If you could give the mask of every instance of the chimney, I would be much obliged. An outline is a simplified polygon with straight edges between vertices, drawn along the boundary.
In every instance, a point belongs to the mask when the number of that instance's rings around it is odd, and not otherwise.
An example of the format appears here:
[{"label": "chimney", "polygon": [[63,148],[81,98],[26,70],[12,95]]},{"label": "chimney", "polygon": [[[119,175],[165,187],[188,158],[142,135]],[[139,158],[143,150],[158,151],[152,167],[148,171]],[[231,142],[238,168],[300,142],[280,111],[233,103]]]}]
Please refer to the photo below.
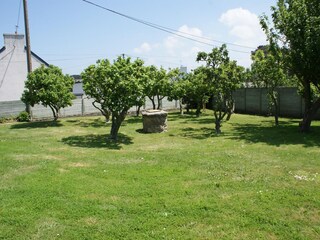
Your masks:
[{"label": "chimney", "polygon": [[23,50],[25,45],[24,40],[24,35],[20,34],[3,34],[4,38],[4,45],[6,49],[12,49],[15,45],[15,47],[20,49],[21,47]]}]

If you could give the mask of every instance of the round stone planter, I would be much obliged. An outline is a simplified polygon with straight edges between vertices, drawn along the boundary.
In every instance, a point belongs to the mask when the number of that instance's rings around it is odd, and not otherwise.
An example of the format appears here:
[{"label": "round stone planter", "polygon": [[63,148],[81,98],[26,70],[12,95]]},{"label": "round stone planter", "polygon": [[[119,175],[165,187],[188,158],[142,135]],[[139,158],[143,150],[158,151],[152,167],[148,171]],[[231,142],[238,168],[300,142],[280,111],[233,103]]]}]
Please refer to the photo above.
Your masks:
[{"label": "round stone planter", "polygon": [[142,112],[143,120],[143,132],[148,133],[158,133],[167,131],[167,117],[168,113],[162,110],[149,110]]}]

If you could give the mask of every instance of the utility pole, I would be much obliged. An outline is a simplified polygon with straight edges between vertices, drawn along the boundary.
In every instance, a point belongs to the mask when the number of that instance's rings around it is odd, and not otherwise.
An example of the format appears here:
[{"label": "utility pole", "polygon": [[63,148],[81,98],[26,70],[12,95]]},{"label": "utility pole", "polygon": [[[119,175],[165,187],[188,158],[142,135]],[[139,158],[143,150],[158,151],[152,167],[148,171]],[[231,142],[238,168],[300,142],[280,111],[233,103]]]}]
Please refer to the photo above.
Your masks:
[{"label": "utility pole", "polygon": [[28,73],[32,72],[31,52],[30,43],[29,25],[28,18],[27,0],[23,0],[24,12],[25,31],[26,39],[26,43],[27,59],[27,63]]},{"label": "utility pole", "polygon": [[[32,71],[31,52],[30,43],[29,24],[28,17],[27,0],[23,0],[24,14],[25,29],[26,41],[27,62],[27,67],[28,73],[31,73]],[[26,110],[29,114],[31,119],[32,119],[32,113],[31,108],[29,104],[26,104]]]}]

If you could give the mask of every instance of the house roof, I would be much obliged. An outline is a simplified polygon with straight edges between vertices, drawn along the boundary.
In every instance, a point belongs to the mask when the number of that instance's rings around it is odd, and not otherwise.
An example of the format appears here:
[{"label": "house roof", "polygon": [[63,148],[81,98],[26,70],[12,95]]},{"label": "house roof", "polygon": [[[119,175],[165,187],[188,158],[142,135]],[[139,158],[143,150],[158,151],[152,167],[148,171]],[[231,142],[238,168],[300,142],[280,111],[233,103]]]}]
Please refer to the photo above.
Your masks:
[{"label": "house roof", "polygon": [[[44,60],[36,54],[35,53],[31,51],[31,55],[34,57],[42,63],[47,66],[49,66],[49,64]],[[4,45],[0,50],[0,53],[2,53],[6,48]],[[25,49],[26,51],[26,46]]]},{"label": "house roof", "polygon": [[[31,51],[31,55],[37,59],[45,65],[48,66],[50,65],[44,60],[36,54],[35,53]],[[25,49],[26,51],[26,46]]]}]

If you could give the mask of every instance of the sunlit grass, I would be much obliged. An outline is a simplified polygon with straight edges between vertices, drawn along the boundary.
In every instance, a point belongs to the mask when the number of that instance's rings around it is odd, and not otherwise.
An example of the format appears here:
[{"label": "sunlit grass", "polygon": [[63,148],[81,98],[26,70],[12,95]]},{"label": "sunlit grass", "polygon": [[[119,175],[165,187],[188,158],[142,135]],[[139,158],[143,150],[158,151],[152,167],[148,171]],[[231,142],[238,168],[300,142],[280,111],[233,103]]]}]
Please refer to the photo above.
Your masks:
[{"label": "sunlit grass", "polygon": [[13,123],[0,125],[0,239],[272,239],[320,239],[320,233],[320,122],[314,122],[311,133],[307,135],[298,132],[298,121],[284,118],[278,127],[274,126],[272,118],[242,115],[234,115],[229,123],[223,123],[223,135],[215,135],[213,118],[209,112],[199,118],[189,115],[181,116],[176,113],[169,113],[168,132],[159,134],[143,134],[141,118],[127,118],[120,130],[119,142],[115,143],[108,140],[110,124],[104,122],[102,117],[74,118],[63,119],[59,122]]}]

